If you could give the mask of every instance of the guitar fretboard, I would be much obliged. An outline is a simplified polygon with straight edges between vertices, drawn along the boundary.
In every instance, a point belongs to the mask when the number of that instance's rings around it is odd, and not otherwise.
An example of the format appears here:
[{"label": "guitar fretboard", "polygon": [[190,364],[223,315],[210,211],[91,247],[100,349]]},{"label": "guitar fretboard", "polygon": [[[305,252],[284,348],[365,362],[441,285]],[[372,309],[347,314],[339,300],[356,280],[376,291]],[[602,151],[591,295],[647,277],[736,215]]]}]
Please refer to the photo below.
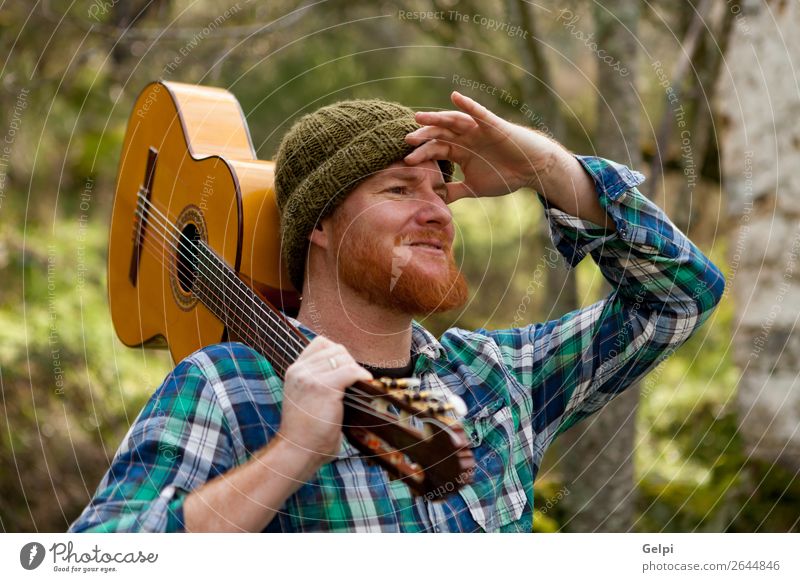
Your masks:
[{"label": "guitar fretboard", "polygon": [[194,241],[193,245],[196,249],[197,256],[194,294],[218,319],[224,323],[233,339],[239,338],[258,351],[269,360],[278,375],[283,378],[287,369],[297,358],[307,342],[283,316],[264,301],[238,277],[234,270],[221,259],[202,241]]}]

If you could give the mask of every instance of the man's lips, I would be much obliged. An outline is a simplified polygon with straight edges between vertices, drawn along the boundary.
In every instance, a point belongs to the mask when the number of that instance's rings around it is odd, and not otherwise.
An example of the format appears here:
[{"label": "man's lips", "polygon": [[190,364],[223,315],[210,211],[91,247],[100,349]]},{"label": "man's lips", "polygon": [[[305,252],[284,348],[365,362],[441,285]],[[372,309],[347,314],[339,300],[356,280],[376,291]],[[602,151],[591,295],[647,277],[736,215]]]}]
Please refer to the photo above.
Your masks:
[{"label": "man's lips", "polygon": [[405,248],[411,247],[417,252],[423,252],[429,254],[433,257],[440,258],[443,256],[449,256],[451,252],[451,242],[447,232],[430,229],[426,229],[417,232],[409,233],[403,235],[395,240],[396,247]]},{"label": "man's lips", "polygon": [[443,243],[437,240],[422,240],[420,241],[416,241],[406,244],[409,246],[438,251],[443,251],[444,247]]}]

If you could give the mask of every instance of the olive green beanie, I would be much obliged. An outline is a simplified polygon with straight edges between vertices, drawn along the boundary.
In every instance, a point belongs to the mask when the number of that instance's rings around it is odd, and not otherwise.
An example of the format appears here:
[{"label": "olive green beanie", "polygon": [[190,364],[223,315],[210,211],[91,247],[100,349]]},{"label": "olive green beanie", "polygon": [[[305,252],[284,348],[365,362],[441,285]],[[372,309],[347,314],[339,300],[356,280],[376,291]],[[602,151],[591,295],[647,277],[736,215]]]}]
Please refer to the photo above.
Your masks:
[{"label": "olive green beanie", "polygon": [[[402,159],[415,148],[404,141],[405,135],[421,126],[415,122],[413,110],[396,103],[374,99],[344,101],[323,107],[299,119],[283,137],[276,156],[275,191],[280,214],[283,259],[286,261],[291,282],[298,291],[302,291],[309,235],[317,223],[332,212],[358,184],[371,175]],[[451,180],[453,167],[450,161],[439,161],[446,182]]]}]

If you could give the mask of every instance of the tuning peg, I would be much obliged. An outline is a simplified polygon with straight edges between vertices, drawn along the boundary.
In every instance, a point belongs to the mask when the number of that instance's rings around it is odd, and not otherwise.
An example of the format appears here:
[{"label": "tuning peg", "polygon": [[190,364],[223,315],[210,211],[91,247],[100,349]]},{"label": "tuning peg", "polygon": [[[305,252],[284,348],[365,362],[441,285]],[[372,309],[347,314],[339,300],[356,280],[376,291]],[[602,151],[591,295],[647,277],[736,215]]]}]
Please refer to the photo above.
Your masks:
[{"label": "tuning peg", "polygon": [[432,394],[428,391],[415,391],[406,389],[402,393],[405,398],[410,401],[428,400]]},{"label": "tuning peg", "polygon": [[419,378],[396,378],[382,377],[377,380],[388,388],[402,388],[404,389],[417,388],[422,384]]},{"label": "tuning peg", "polygon": [[459,418],[463,418],[467,412],[467,407],[461,398],[457,396],[451,396],[445,401],[435,401],[428,405],[427,410],[432,413],[441,414],[451,411]]}]

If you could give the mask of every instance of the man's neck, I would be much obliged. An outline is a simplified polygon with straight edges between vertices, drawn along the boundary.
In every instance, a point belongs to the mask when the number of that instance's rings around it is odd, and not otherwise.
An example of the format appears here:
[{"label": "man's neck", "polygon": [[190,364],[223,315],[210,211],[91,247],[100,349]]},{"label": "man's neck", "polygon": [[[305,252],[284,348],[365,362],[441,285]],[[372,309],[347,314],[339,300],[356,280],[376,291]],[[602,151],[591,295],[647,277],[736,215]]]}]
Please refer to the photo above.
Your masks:
[{"label": "man's neck", "polygon": [[406,365],[410,360],[412,316],[370,302],[350,289],[341,285],[329,290],[326,285],[315,284],[312,288],[306,287],[297,320],[316,333],[345,346],[358,362],[382,368],[397,368]]}]

